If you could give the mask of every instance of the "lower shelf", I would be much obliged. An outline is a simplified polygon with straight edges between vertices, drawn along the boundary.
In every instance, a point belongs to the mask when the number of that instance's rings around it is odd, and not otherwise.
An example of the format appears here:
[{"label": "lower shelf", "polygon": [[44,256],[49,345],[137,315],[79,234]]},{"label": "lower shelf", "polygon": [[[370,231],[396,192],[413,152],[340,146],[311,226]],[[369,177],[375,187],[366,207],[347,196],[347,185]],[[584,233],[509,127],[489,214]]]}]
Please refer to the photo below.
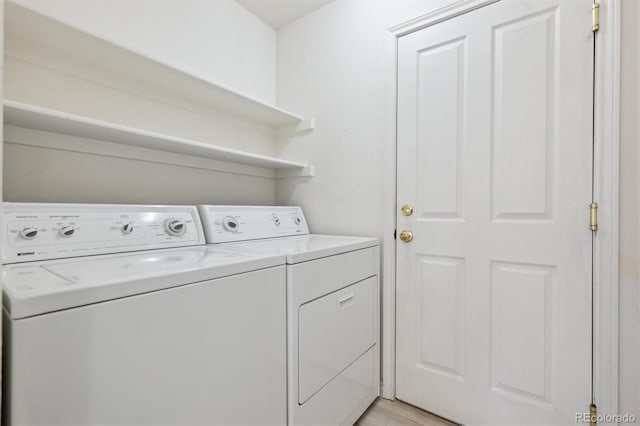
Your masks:
[{"label": "lower shelf", "polygon": [[5,141],[9,143],[14,143],[48,148],[133,159],[257,176],[277,178],[313,176],[313,168],[305,164],[235,150],[119,125],[12,101],[5,100],[4,107]]}]

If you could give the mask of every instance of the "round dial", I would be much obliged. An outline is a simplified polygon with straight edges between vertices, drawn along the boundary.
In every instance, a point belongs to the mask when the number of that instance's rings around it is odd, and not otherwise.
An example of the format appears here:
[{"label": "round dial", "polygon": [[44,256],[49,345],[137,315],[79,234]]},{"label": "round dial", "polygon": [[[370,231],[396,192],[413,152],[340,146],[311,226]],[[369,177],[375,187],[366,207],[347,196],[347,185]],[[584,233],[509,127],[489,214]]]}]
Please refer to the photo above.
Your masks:
[{"label": "round dial", "polygon": [[122,233],[126,234],[130,234],[133,232],[134,228],[133,224],[131,223],[125,223],[121,228]]},{"label": "round dial", "polygon": [[26,227],[21,230],[20,230],[19,234],[23,239],[27,239],[28,240],[36,238],[38,234],[38,229],[34,227]]},{"label": "round dial", "polygon": [[229,216],[227,216],[223,222],[224,229],[230,232],[237,232],[239,227],[239,224],[236,218]]},{"label": "round dial", "polygon": [[273,221],[276,226],[280,226],[281,222],[280,218],[276,217],[274,217]]},{"label": "round dial", "polygon": [[300,225],[301,224],[301,220],[300,217],[296,217],[294,218],[294,222],[296,225]]},{"label": "round dial", "polygon": [[69,237],[73,236],[76,230],[76,227],[72,225],[68,225],[60,228],[59,231],[60,236],[65,237]]},{"label": "round dial", "polygon": [[175,236],[179,236],[183,235],[186,231],[186,224],[183,220],[179,219],[168,219],[165,224],[166,232],[170,235]]}]

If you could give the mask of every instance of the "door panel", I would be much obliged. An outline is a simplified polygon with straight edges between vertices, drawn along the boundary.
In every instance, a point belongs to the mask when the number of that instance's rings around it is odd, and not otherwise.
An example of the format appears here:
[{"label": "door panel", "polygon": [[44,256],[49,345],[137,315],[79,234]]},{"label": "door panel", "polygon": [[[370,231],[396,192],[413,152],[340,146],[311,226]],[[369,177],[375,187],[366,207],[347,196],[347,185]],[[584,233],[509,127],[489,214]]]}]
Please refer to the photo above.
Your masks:
[{"label": "door panel", "polygon": [[[464,122],[464,54],[465,44],[464,39],[456,39],[418,52],[417,65],[418,114],[417,131],[419,140],[423,141],[417,148],[417,182],[416,207],[422,218],[461,218],[460,204],[462,192],[460,150],[462,146],[461,133]],[[437,134],[438,138],[425,137],[426,134]],[[446,102],[433,102],[432,99],[445,100]],[[436,180],[439,184],[433,185]]]},{"label": "door panel", "polygon": [[551,362],[551,310],[554,268],[545,266],[497,262],[492,262],[491,279],[491,293],[492,297],[491,322],[492,326],[491,355],[492,388],[509,395],[523,398],[528,400],[550,404]]},{"label": "door panel", "polygon": [[591,201],[593,36],[590,25],[591,2],[575,0],[504,0],[402,37],[398,45],[398,205],[412,204],[415,211],[409,218],[397,213],[398,230],[412,229],[415,240],[397,245],[397,398],[465,424],[573,424],[576,413],[589,408],[591,388],[591,234],[588,228],[588,205]]},{"label": "door panel", "polygon": [[429,256],[418,256],[418,266],[418,334],[420,341],[420,367],[429,370],[458,379],[462,378],[462,355],[463,332],[462,323],[463,305],[462,307],[464,263],[463,259]]},{"label": "door panel", "polygon": [[492,183],[493,219],[550,219],[553,185],[552,175],[554,139],[554,104],[555,86],[554,82],[555,26],[556,9],[552,9],[495,27],[492,34],[493,77],[492,106],[493,115],[492,138]]}]

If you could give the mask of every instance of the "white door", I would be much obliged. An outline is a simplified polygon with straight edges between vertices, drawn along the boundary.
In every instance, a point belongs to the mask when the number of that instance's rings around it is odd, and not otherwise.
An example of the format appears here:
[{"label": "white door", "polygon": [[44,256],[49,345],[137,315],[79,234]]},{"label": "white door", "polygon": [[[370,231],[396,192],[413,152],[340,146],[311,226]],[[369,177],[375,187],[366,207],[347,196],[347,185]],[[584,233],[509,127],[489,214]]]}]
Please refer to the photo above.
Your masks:
[{"label": "white door", "polygon": [[[592,177],[592,80],[593,46],[590,0],[503,0],[400,38],[398,48],[398,230],[412,230],[414,239],[410,242],[397,241],[397,398],[467,425],[575,425],[575,413],[587,411],[591,400],[591,236],[588,218]],[[399,209],[405,203],[415,208],[411,216],[404,216]]]}]

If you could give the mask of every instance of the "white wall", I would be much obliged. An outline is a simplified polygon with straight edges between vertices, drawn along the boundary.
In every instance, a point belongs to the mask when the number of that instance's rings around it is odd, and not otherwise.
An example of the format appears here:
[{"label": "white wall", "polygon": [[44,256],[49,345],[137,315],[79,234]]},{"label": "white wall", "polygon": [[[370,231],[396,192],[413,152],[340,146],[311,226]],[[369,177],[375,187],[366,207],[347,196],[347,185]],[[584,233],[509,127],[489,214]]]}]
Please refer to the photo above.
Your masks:
[{"label": "white wall", "polygon": [[640,3],[636,0],[624,0],[622,4],[622,29],[621,52],[622,59],[621,82],[621,144],[620,167],[620,260],[619,268],[620,284],[620,382],[619,403],[621,413],[633,413],[640,419],[640,119],[640,31],[637,26],[640,21]]},{"label": "white wall", "polygon": [[[20,4],[176,67],[257,98],[272,102],[275,91],[275,32],[232,0],[135,0],[15,0]],[[39,55],[8,38],[5,54],[5,96],[9,99],[129,126],[264,155],[273,155],[275,136],[273,129],[157,92],[152,88],[141,88],[125,78],[126,73],[110,73],[84,65],[81,59],[67,58],[61,61],[54,55]],[[275,183],[273,179],[178,166],[6,144],[4,197],[6,201],[58,202],[145,203],[209,203],[272,204],[275,198]]]},{"label": "white wall", "polygon": [[45,202],[151,204],[272,204],[274,200],[274,179],[250,176],[126,159],[5,143],[4,186],[4,201]]},{"label": "white wall", "polygon": [[276,200],[281,203],[299,204],[304,207],[311,227],[315,232],[355,234],[382,236],[383,200],[383,164],[384,144],[389,142],[385,134],[385,124],[389,121],[384,108],[385,96],[389,81],[385,71],[390,58],[388,52],[388,27],[416,17],[450,2],[446,0],[337,0],[279,30],[278,36],[277,85],[277,101],[280,106],[316,118],[316,131],[280,147],[282,154],[289,159],[308,161],[317,169],[314,179],[290,179],[279,182],[276,191]]},{"label": "white wall", "polygon": [[275,99],[275,62],[276,32],[233,0],[13,0],[19,4],[24,5],[61,21],[145,55],[235,90],[272,103]]}]

